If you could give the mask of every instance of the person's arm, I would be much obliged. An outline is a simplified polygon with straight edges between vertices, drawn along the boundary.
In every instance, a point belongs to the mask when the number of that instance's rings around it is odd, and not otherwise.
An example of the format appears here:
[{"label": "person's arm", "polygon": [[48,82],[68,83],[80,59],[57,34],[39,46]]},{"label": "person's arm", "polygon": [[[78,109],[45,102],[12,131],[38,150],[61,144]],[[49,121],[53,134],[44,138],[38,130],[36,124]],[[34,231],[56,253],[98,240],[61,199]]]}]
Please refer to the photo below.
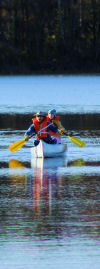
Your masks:
[{"label": "person's arm", "polygon": [[33,124],[31,124],[27,131],[26,130],[25,137],[26,142],[28,140],[30,136],[33,136],[31,135],[35,133],[35,130]]},{"label": "person's arm", "polygon": [[66,130],[62,125],[60,121],[53,120],[53,124],[58,127],[59,131],[58,130],[59,135],[61,135],[67,132],[66,131]]},{"label": "person's arm", "polygon": [[65,132],[66,131],[64,127],[62,125],[60,121],[57,121],[53,120],[53,122],[55,125],[56,126],[60,129],[61,129]]},{"label": "person's arm", "polygon": [[35,131],[33,124],[32,123],[26,132],[25,135],[31,136]]}]

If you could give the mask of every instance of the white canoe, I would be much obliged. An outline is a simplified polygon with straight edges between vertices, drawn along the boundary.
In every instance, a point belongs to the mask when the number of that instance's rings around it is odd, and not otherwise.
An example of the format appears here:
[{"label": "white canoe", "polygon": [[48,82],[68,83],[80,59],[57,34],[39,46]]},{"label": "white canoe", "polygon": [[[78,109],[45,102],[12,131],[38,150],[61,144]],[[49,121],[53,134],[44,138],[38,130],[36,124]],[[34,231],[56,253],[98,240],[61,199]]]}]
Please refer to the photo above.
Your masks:
[{"label": "white canoe", "polygon": [[64,156],[66,152],[67,149],[67,145],[65,144],[48,144],[41,140],[40,141],[40,142],[38,146],[34,147],[31,148],[31,153],[32,157],[39,158],[44,158],[53,157]]}]

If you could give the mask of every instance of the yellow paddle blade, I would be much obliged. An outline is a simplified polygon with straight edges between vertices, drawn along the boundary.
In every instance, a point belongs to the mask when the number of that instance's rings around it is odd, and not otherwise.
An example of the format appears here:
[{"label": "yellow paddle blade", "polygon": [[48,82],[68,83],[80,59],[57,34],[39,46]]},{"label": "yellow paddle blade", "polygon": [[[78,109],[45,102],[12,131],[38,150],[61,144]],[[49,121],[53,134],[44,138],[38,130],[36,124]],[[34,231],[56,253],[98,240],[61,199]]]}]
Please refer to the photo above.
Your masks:
[{"label": "yellow paddle blade", "polygon": [[8,147],[9,151],[12,153],[13,153],[22,147],[25,143],[26,142],[25,139],[24,140],[20,140],[15,142]]},{"label": "yellow paddle blade", "polygon": [[83,147],[85,144],[86,143],[77,138],[68,136],[68,137],[72,143],[79,147]]}]

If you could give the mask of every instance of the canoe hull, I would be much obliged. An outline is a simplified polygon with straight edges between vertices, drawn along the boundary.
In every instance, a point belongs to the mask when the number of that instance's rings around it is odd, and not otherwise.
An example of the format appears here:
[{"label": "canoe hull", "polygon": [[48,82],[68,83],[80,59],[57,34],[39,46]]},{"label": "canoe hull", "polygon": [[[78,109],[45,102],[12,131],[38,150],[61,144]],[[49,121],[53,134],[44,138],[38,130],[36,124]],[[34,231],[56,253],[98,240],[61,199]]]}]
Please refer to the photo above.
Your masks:
[{"label": "canoe hull", "polygon": [[48,144],[43,141],[40,141],[39,145],[35,147],[32,147],[31,150],[31,154],[34,159],[34,157],[37,158],[49,158],[63,156],[65,155],[67,149],[67,145],[65,144]]}]

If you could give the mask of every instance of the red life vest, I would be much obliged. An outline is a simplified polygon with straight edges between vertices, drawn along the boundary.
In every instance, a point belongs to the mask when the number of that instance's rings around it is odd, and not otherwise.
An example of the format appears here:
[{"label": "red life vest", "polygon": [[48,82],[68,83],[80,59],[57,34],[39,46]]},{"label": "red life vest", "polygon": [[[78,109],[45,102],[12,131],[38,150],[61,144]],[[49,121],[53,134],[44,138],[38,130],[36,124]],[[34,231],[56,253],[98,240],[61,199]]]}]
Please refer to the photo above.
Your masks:
[{"label": "red life vest", "polygon": [[[32,119],[36,134],[36,138],[39,140],[43,138],[47,137],[47,119],[45,118],[40,124],[36,118],[34,118]],[[38,135],[39,130],[40,132]]]},{"label": "red life vest", "polygon": [[[47,114],[46,118],[48,122],[49,121],[53,123],[53,120],[57,122],[59,121],[59,116],[55,116],[51,121],[50,119]],[[56,136],[56,134],[54,132],[50,131],[49,130],[49,134],[52,136]]]}]

